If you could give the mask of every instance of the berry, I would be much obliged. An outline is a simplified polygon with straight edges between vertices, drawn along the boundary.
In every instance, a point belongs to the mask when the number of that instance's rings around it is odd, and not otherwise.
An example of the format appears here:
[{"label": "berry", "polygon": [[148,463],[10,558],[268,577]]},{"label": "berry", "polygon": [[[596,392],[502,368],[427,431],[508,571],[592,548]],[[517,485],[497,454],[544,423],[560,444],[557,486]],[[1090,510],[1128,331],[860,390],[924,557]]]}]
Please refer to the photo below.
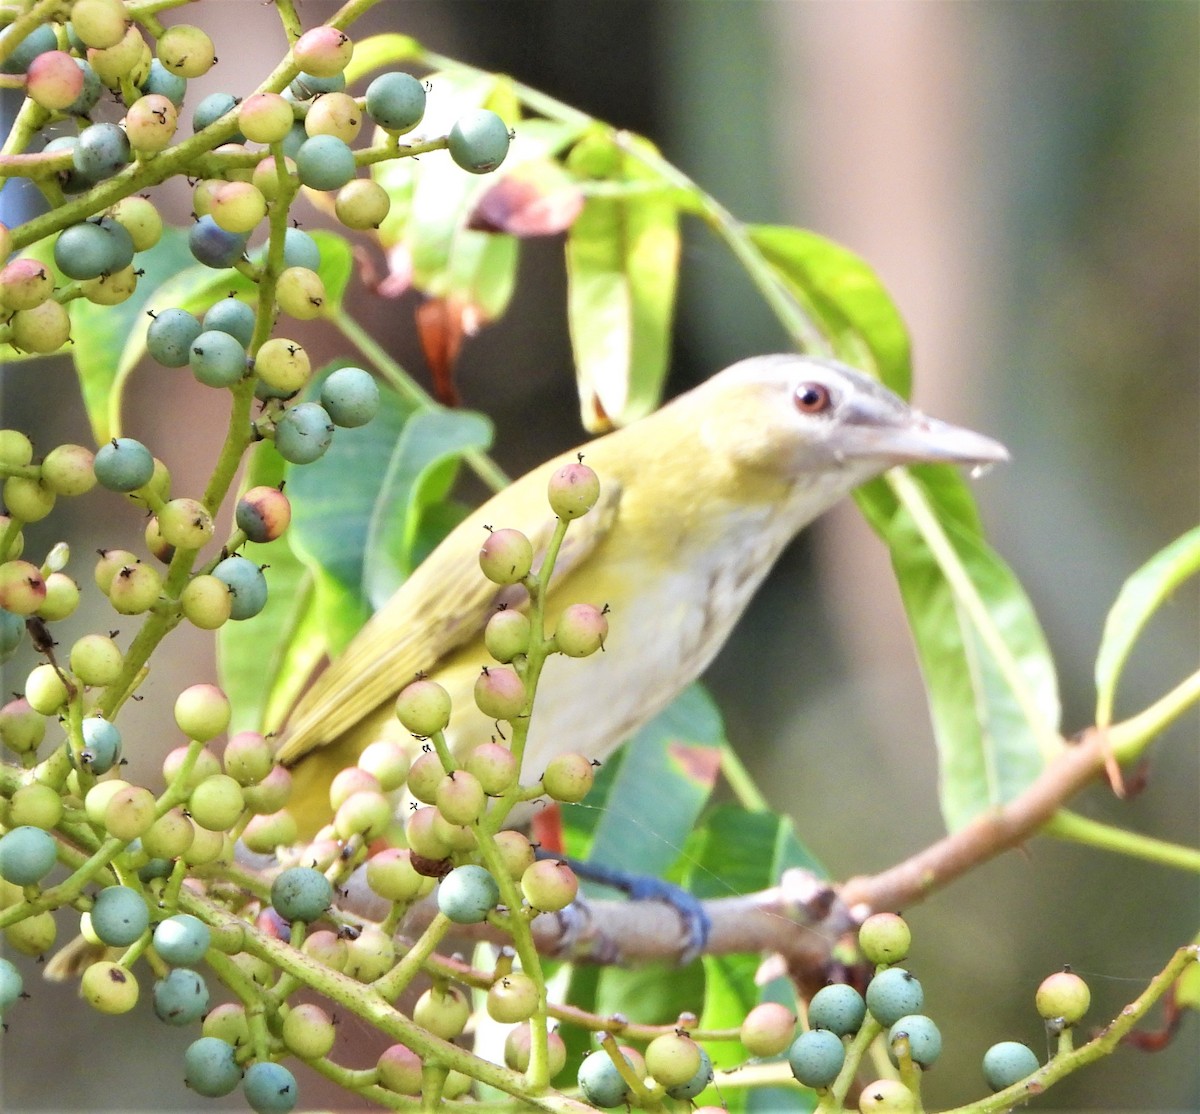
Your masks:
[{"label": "berry", "polygon": [[538,1002],[538,990],[532,978],[522,972],[512,972],[501,977],[489,988],[486,1001],[486,1009],[492,1019],[503,1024],[514,1024],[529,1019],[536,1010]]},{"label": "berry", "polygon": [[[204,97],[199,103],[193,113],[192,121],[193,131],[198,132],[211,125],[227,114],[236,111],[241,100],[229,93],[217,92]],[[238,133],[234,133],[230,140],[236,143],[245,138]]]},{"label": "berry", "polygon": [[214,44],[208,34],[198,27],[182,24],[168,28],[159,38],[157,45],[157,58],[168,71],[182,78],[198,77],[208,72],[216,61]]},{"label": "berry", "polygon": [[244,253],[247,237],[244,233],[229,232],[217,225],[210,214],[200,217],[189,231],[189,249],[198,262],[215,269],[229,268],[240,259]]},{"label": "berry", "polygon": [[321,259],[319,247],[315,239],[303,230],[295,228],[288,228],[285,233],[284,244],[284,262],[287,267],[304,267],[316,271],[320,269]]},{"label": "berry", "polygon": [[330,92],[322,95],[314,100],[304,120],[305,131],[308,136],[331,135],[350,145],[357,137],[362,127],[362,113],[353,97],[341,92]]},{"label": "berry", "polygon": [[339,839],[347,840],[359,834],[368,842],[384,834],[393,819],[392,807],[387,798],[378,790],[355,792],[338,807],[333,824],[334,830]]},{"label": "berry", "polygon": [[700,1055],[700,1063],[691,1079],[666,1088],[666,1093],[669,1097],[679,1100],[692,1100],[702,1092],[712,1081],[714,1077],[713,1065],[706,1051],[701,1046],[698,1050]]},{"label": "berry", "polygon": [[789,1065],[794,1076],[802,1085],[815,1089],[824,1089],[834,1082],[841,1070],[845,1060],[845,1050],[840,1038],[828,1030],[817,1030],[813,1029],[801,1034],[792,1044],[788,1052]]},{"label": "berry", "polygon": [[21,617],[9,611],[0,609],[0,664],[9,660],[21,643],[25,630],[25,625]]},{"label": "berry", "polygon": [[832,984],[821,989],[812,998],[809,1009],[809,1023],[812,1028],[827,1029],[839,1036],[851,1035],[857,1032],[865,1018],[866,1004],[861,994],[853,987],[846,984]]},{"label": "berry", "polygon": [[17,349],[36,354],[48,354],[58,351],[70,338],[70,319],[66,309],[56,301],[49,300],[31,309],[18,311],[10,318],[11,331],[11,342]]},{"label": "berry", "polygon": [[356,166],[353,152],[345,141],[331,135],[318,135],[306,139],[295,153],[297,173],[302,184],[318,191],[337,190],[344,186],[355,176]]},{"label": "berry", "polygon": [[864,1087],[859,1100],[859,1108],[862,1114],[916,1114],[917,1104],[914,1095],[901,1081],[893,1079],[881,1079]]},{"label": "berry", "polygon": [[331,26],[318,26],[302,34],[292,47],[294,61],[307,73],[320,77],[333,77],[343,72],[353,53],[353,43],[345,33]]},{"label": "berry", "polygon": [[169,146],[177,128],[178,118],[177,108],[169,98],[161,94],[150,93],[139,98],[128,110],[125,122],[126,130],[131,146],[139,152],[156,153]]},{"label": "berry", "polygon": [[[48,24],[40,24],[27,33],[9,52],[6,60],[0,67],[0,72],[8,74],[24,74],[35,58],[46,52],[57,49],[57,40],[53,27]],[[6,48],[10,44],[12,32],[10,27],[6,27],[0,34],[0,41]]]},{"label": "berry", "polygon": [[243,1092],[247,1102],[257,1114],[287,1114],[294,1109],[298,1100],[298,1088],[294,1075],[282,1065],[268,1061],[252,1063],[246,1070],[243,1079]]},{"label": "berry", "polygon": [[192,346],[202,331],[201,324],[193,315],[182,309],[170,308],[157,312],[148,328],[146,340],[148,353],[163,366],[174,368],[182,367],[189,363]]},{"label": "berry", "polygon": [[333,899],[333,887],[326,877],[319,871],[309,867],[291,867],[279,874],[271,885],[271,903],[279,914],[287,921],[311,922],[320,918],[331,906]]},{"label": "berry", "polygon": [[14,792],[11,801],[7,822],[12,825],[14,830],[21,826],[28,825],[48,831],[58,823],[63,813],[63,802],[59,792],[52,787],[38,782],[23,785]]},{"label": "berry", "polygon": [[295,120],[292,104],[282,96],[274,93],[255,93],[238,106],[238,120],[241,133],[250,141],[267,144],[279,142],[289,133]]},{"label": "berry", "polygon": [[204,1097],[220,1097],[231,1093],[242,1079],[242,1071],[236,1060],[236,1050],[229,1042],[213,1036],[204,1036],[191,1043],[184,1054],[184,1080],[186,1085],[196,1093]]},{"label": "berry", "polygon": [[73,614],[79,603],[80,595],[78,586],[72,578],[61,572],[55,572],[46,578],[46,598],[37,613],[40,618],[51,622],[62,620]]},{"label": "berry", "polygon": [[177,914],[158,923],[153,934],[153,946],[162,959],[171,964],[185,966],[197,963],[203,958],[211,943],[211,931],[204,922],[188,914]]},{"label": "berry", "polygon": [[23,990],[23,980],[19,971],[9,960],[0,958],[0,1017],[21,997]]},{"label": "berry", "polygon": [[525,899],[532,908],[541,912],[556,912],[564,908],[574,900],[578,891],[578,879],[567,863],[554,860],[540,860],[533,863],[523,874],[520,880],[520,886]]},{"label": "berry", "polygon": [[318,459],[328,450],[335,428],[324,408],[314,403],[301,403],[285,412],[276,424],[275,439],[276,448],[284,459],[293,464],[308,464]]},{"label": "berry", "polygon": [[911,932],[902,917],[892,913],[878,913],[866,918],[859,931],[859,946],[865,958],[876,964],[892,964],[900,962],[907,956],[911,942]]},{"label": "berry", "polygon": [[95,123],[80,132],[77,145],[72,149],[72,161],[77,172],[85,178],[94,182],[113,176],[129,162],[131,155],[129,139],[121,128],[112,123]]},{"label": "berry", "polygon": [[1039,986],[1034,1000],[1039,1015],[1049,1021],[1059,1021],[1068,1026],[1075,1024],[1085,1015],[1090,1004],[1090,991],[1083,979],[1068,970],[1064,970],[1047,977]]},{"label": "berry", "polygon": [[56,862],[57,846],[53,837],[41,828],[26,825],[15,827],[0,838],[0,878],[15,885],[22,886],[33,885],[40,882],[53,868]]},{"label": "berry", "polygon": [[19,311],[32,309],[46,302],[53,293],[54,279],[50,270],[40,261],[25,256],[8,262],[0,272],[0,302],[6,309]]},{"label": "berry", "polygon": [[100,891],[90,912],[90,923],[93,932],[104,944],[115,947],[127,947],[139,939],[149,926],[149,914],[144,900],[136,890],[123,886],[110,886]]},{"label": "berry", "polygon": [[491,874],[481,866],[468,864],[456,868],[443,878],[437,889],[437,901],[439,910],[453,922],[463,924],[470,924],[482,922],[499,901],[499,888]]},{"label": "berry", "polygon": [[79,69],[83,79],[82,89],[78,97],[63,111],[67,114],[79,117],[86,117],[98,102],[103,92],[103,84],[92,66],[82,58],[74,58],[74,62]]},{"label": "berry", "polygon": [[128,843],[143,836],[155,822],[156,799],[153,793],[141,786],[128,786],[115,793],[109,800],[103,814],[103,824],[109,834]]},{"label": "berry", "polygon": [[106,489],[119,492],[133,491],[149,482],[154,475],[154,458],[144,444],[131,438],[115,438],[99,448],[94,458],[94,470],[97,482]]},{"label": "berry", "polygon": [[162,591],[162,580],[157,571],[150,566],[139,562],[123,566],[113,579],[108,592],[109,602],[118,613],[128,615],[142,614],[156,603]]},{"label": "berry", "polygon": [[67,110],[84,91],[84,75],[71,54],[55,50],[37,56],[31,63],[27,71],[26,90],[27,96],[42,107],[51,111]]},{"label": "berry", "polygon": [[193,374],[198,381],[210,387],[223,388],[235,386],[247,373],[248,366],[246,352],[242,343],[228,332],[216,330],[209,330],[199,334],[191,345],[189,361]]},{"label": "berry", "polygon": [[209,630],[218,629],[231,617],[234,599],[230,586],[226,581],[212,575],[205,574],[194,577],[184,588],[180,596],[180,604],[183,615],[191,623],[200,629]]},{"label": "berry", "polygon": [[506,666],[497,666],[481,671],[475,683],[474,696],[476,705],[486,717],[496,720],[512,720],[520,716],[526,701],[526,689],[524,683],[514,670]]},{"label": "berry", "polygon": [[[55,493],[35,478],[21,476],[9,476],[3,482],[3,501],[11,515],[27,523],[36,522],[46,517],[53,508],[56,500]],[[41,309],[29,312],[38,314]]]},{"label": "berry", "polygon": [[182,855],[190,848],[195,836],[195,828],[182,809],[178,806],[159,817],[141,837],[143,850],[154,858],[174,859]]},{"label": "berry", "polygon": [[994,1045],[987,1050],[982,1060],[982,1070],[986,1083],[993,1092],[1003,1090],[1034,1072],[1040,1065],[1037,1057],[1032,1050],[1022,1043],[1011,1041],[1004,1041]]},{"label": "berry", "polygon": [[[338,73],[328,77],[323,77],[307,72],[301,72],[290,84],[286,94],[298,101],[306,101],[325,93],[344,91],[346,84],[344,73]],[[303,130],[301,126],[301,135]]]},{"label": "berry", "polygon": [[304,1003],[293,1007],[284,1018],[281,1034],[284,1043],[292,1054],[304,1060],[312,1060],[325,1056],[332,1050],[336,1035],[334,1023],[322,1008],[312,1003]]},{"label": "berry", "polygon": [[543,787],[548,795],[555,801],[565,803],[577,803],[585,798],[592,787],[594,780],[594,769],[591,762],[585,756],[575,753],[559,754],[549,762],[542,779]]},{"label": "berry", "polygon": [[110,89],[117,90],[123,79],[129,79],[135,86],[145,80],[149,73],[152,56],[136,25],[131,23],[120,41],[112,47],[101,49],[89,49],[87,53],[88,60],[102,82]]},{"label": "berry", "polygon": [[31,563],[21,560],[12,560],[0,564],[0,608],[14,615],[23,616],[34,615],[46,600],[46,582],[39,568]]},{"label": "berry", "polygon": [[217,774],[204,780],[193,789],[189,797],[187,808],[194,823],[209,831],[224,832],[233,827],[244,810],[244,798],[242,788],[233,778],[223,774]]},{"label": "berry", "polygon": [[552,510],[561,519],[568,521],[582,516],[592,509],[599,498],[600,486],[598,477],[590,467],[576,461],[563,466],[554,472],[548,484],[548,499]]},{"label": "berry", "polygon": [[153,1003],[155,1014],[163,1021],[173,1026],[182,1027],[200,1019],[208,1011],[209,993],[206,981],[198,972],[186,967],[177,967],[155,983],[153,989]]},{"label": "berry", "polygon": [[395,1093],[416,1096],[420,1094],[422,1083],[422,1062],[419,1056],[404,1045],[394,1044],[388,1048],[380,1055],[377,1064],[380,1085]]},{"label": "berry", "polygon": [[896,1023],[901,1017],[919,1012],[923,1005],[923,990],[919,981],[904,968],[893,967],[877,973],[868,984],[865,997],[866,1004],[872,1015],[882,1026],[889,1027]]},{"label": "berry", "polygon": [[445,1040],[452,1040],[462,1033],[470,1016],[471,1008],[467,995],[456,985],[440,986],[435,985],[424,992],[413,1006],[412,1021]]},{"label": "berry", "polygon": [[401,787],[404,783],[410,768],[409,756],[404,748],[395,742],[388,740],[379,740],[368,745],[359,756],[357,763],[359,768],[375,777],[382,791],[390,792]]},{"label": "berry", "polygon": [[66,685],[55,668],[49,664],[43,664],[35,667],[27,676],[24,688],[24,697],[33,710],[43,715],[52,715],[57,713],[68,700],[69,693]]},{"label": "berry", "polygon": [[519,770],[516,758],[508,748],[495,742],[488,742],[475,748],[466,756],[465,771],[471,774],[483,793],[489,796],[496,796],[506,791],[517,781]]},{"label": "berry", "polygon": [[189,498],[178,498],[168,501],[158,512],[156,517],[162,538],[172,547],[184,549],[199,549],[212,538],[214,529],[212,517],[201,502]]},{"label": "berry", "polygon": [[509,128],[498,115],[486,109],[478,109],[466,113],[455,122],[449,134],[449,150],[452,158],[459,167],[471,173],[481,174],[493,171],[501,165],[508,151],[510,140]]},{"label": "berry", "polygon": [[[308,380],[312,368],[306,350],[295,341],[280,336],[267,341],[260,348],[255,358],[254,367],[255,372],[264,384],[284,398],[300,390]],[[328,416],[322,409],[325,419],[322,425],[328,425]],[[317,408],[316,404],[302,404]]]},{"label": "berry", "polygon": [[245,348],[251,343],[255,324],[255,311],[250,305],[234,297],[230,296],[215,303],[205,314],[203,320],[203,330],[224,332],[235,338]]},{"label": "berry", "polygon": [[608,623],[604,610],[591,604],[577,603],[566,607],[557,621],[554,638],[556,649],[566,656],[576,658],[588,656],[603,648],[608,632]]},{"label": "berry", "polygon": [[324,283],[316,272],[305,268],[289,267],[280,274],[276,286],[276,303],[283,312],[298,320],[311,320],[319,316],[326,298]]},{"label": "berry", "polygon": [[251,182],[240,181],[221,182],[211,191],[209,213],[217,225],[227,232],[238,234],[250,233],[265,217],[267,210],[266,198]]},{"label": "berry", "polygon": [[76,0],[71,6],[71,27],[74,33],[85,46],[103,49],[117,44],[125,36],[127,15],[124,5],[118,0]]},{"label": "berry", "polygon": [[515,529],[504,528],[491,531],[481,548],[479,558],[481,570],[487,579],[502,586],[516,583],[524,579],[531,571],[533,556],[532,544],[524,534]]},{"label": "berry", "polygon": [[135,976],[125,968],[113,962],[101,961],[89,966],[82,975],[80,992],[92,1007],[100,1012],[113,1015],[127,1013],[136,1005],[139,994],[139,987]]},{"label": "berry", "polygon": [[[526,1022],[517,1025],[510,1030],[506,1037],[504,1049],[505,1063],[514,1070],[523,1072],[528,1069],[532,1043],[530,1025]],[[557,1031],[551,1030],[548,1035],[549,1076],[552,1078],[562,1071],[566,1062],[566,1049],[564,1041]]]},{"label": "berry", "polygon": [[343,367],[331,373],[321,385],[320,402],[336,425],[346,428],[355,428],[369,423],[378,411],[379,403],[379,388],[374,378],[363,369],[354,367]]},{"label": "berry", "polygon": [[213,570],[212,575],[226,584],[232,597],[230,617],[235,620],[244,620],[258,614],[267,603],[267,584],[262,572],[254,563],[243,557],[236,555],[223,559]]},{"label": "berry", "polygon": [[[632,1097],[628,1083],[606,1051],[596,1051],[585,1057],[578,1070],[577,1082],[585,1098],[596,1106],[606,1108],[628,1105]],[[622,1053],[627,1064],[633,1069],[633,1061]]]},{"label": "berry", "polygon": [[[0,740],[9,750],[19,754],[35,752],[44,737],[45,727],[45,719],[23,698],[17,698],[0,707]],[[0,618],[6,613],[0,612]]]},{"label": "berry", "polygon": [[298,837],[298,827],[294,816],[286,811],[278,811],[273,813],[253,815],[242,831],[241,840],[248,849],[257,853],[268,854],[274,853],[277,848],[295,843]]},{"label": "berry", "polygon": [[432,888],[434,880],[418,873],[412,866],[412,852],[406,848],[388,848],[371,857],[366,864],[366,876],[368,884],[373,892],[388,901],[407,902],[414,900]]},{"label": "berry", "polygon": [[685,1033],[676,1032],[661,1035],[653,1039],[646,1049],[645,1056],[647,1071],[658,1082],[668,1088],[689,1082],[694,1077],[701,1066],[701,1048]]},{"label": "berry", "polygon": [[366,94],[366,111],[380,128],[396,134],[401,134],[410,130],[418,124],[425,113],[426,95],[424,84],[411,75],[400,71],[378,75],[368,86]]},{"label": "berry", "polygon": [[75,496],[85,493],[95,486],[94,457],[91,451],[81,445],[65,444],[56,447],[47,454],[42,463],[41,479],[43,484],[58,495]]},{"label": "berry", "polygon": [[335,199],[335,213],[339,221],[348,228],[356,230],[379,228],[390,211],[391,200],[386,190],[373,179],[353,179],[340,189]]},{"label": "berry", "polygon": [[529,619],[523,612],[513,609],[505,608],[494,613],[487,622],[484,633],[485,646],[489,654],[501,663],[509,663],[519,656],[528,652],[531,631]]},{"label": "berry", "polygon": [[117,269],[114,265],[116,258],[116,245],[110,233],[96,223],[86,221],[64,229],[55,242],[54,249],[55,265],[69,278],[80,280],[93,278]]},{"label": "berry", "polygon": [[171,73],[158,59],[152,59],[146,78],[141,84],[142,92],[164,95],[178,108],[182,106],[187,87],[187,78]]},{"label": "berry", "polygon": [[465,825],[474,823],[480,818],[486,807],[486,796],[478,779],[467,770],[458,770],[442,778],[435,795],[435,803],[444,817],[452,824]]},{"label": "berry", "polygon": [[112,638],[102,635],[92,634],[81,637],[71,647],[69,661],[71,670],[85,686],[104,686],[116,680],[123,664],[123,655]]},{"label": "berry", "polygon": [[938,1026],[928,1017],[921,1014],[912,1014],[901,1018],[891,1026],[888,1036],[888,1052],[893,1064],[898,1064],[899,1058],[896,1053],[895,1044],[901,1038],[908,1038],[911,1060],[923,1068],[930,1068],[940,1055],[942,1047],[942,1039]]}]

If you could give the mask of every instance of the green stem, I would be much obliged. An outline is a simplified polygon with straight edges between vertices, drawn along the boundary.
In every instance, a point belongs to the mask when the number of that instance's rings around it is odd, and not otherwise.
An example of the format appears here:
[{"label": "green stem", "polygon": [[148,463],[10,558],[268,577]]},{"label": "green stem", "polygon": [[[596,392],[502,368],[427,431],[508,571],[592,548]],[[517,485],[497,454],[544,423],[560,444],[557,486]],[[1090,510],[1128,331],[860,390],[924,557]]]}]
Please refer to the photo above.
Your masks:
[{"label": "green stem", "polygon": [[753,812],[765,812],[770,810],[769,802],[756,785],[752,776],[734,748],[726,744],[721,749],[720,761],[722,774],[740,804],[746,809]]},{"label": "green stem", "polygon": [[1200,959],[1200,947],[1194,944],[1179,948],[1161,972],[1153,978],[1147,988],[1135,1001],[1124,1008],[1094,1039],[1079,1047],[1055,1056],[1045,1065],[1025,1079],[985,1099],[945,1111],[941,1114],[1002,1114],[1022,1105],[1071,1073],[1112,1053],[1124,1038],[1141,1020],[1179,977],[1189,965]]},{"label": "green stem", "polygon": [[[433,411],[439,406],[379,343],[353,318],[340,306],[330,310],[326,319],[367,359],[402,398],[421,411]],[[488,455],[478,450],[469,450],[463,457],[467,464],[491,491],[498,492],[508,486],[510,480]]]},{"label": "green stem", "polygon": [[1120,761],[1127,761],[1140,755],[1149,742],[1191,707],[1200,702],[1200,670],[1191,675],[1142,712],[1108,729],[1107,738],[1114,755]]},{"label": "green stem", "polygon": [[1143,835],[1086,818],[1065,809],[1060,809],[1044,827],[1041,833],[1096,848],[1195,873],[1200,873],[1200,850]]},{"label": "green stem", "polygon": [[1064,745],[1060,735],[1045,719],[1020,668],[940,522],[930,506],[927,497],[914,478],[902,469],[892,469],[884,477],[902,505],[912,518],[933,554],[955,597],[993,658],[1032,732],[1046,761],[1057,755]]}]

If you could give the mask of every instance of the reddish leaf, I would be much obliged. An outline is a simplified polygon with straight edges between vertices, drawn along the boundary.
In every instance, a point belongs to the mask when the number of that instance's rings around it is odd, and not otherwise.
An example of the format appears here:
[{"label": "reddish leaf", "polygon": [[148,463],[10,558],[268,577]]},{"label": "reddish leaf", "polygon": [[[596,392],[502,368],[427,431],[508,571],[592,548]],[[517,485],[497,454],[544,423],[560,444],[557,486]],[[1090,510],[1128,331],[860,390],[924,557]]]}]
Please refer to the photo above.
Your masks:
[{"label": "reddish leaf", "polygon": [[422,349],[433,377],[435,397],[445,406],[457,406],[460,400],[454,377],[454,371],[464,338],[475,335],[482,321],[478,308],[457,298],[430,298],[416,308],[416,322]]},{"label": "reddish leaf", "polygon": [[576,219],[583,206],[583,193],[552,163],[526,163],[499,180],[479,197],[468,218],[467,227],[478,231],[507,233],[520,237],[529,237],[553,235],[566,230]]}]

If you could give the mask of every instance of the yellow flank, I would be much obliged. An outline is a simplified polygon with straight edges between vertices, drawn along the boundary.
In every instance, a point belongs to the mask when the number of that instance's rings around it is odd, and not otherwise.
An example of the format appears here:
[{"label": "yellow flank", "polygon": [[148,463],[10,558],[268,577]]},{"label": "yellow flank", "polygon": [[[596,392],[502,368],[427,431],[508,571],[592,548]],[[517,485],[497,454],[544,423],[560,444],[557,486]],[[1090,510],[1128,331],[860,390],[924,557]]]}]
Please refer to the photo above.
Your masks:
[{"label": "yellow flank", "polygon": [[925,419],[873,381],[839,364],[795,355],[744,360],[645,419],[548,462],[496,495],[452,532],[301,698],[289,720],[278,757],[293,768],[294,790],[289,808],[308,837],[331,817],[326,793],[331,778],[375,739],[392,738],[417,747],[392,714],[395,696],[421,671],[448,689],[455,707],[446,738],[459,755],[496,735],[498,727],[475,709],[471,691],[481,668],[490,662],[482,641],[483,626],[498,605],[526,605],[523,589],[500,589],[481,574],[477,555],[489,528],[519,528],[533,541],[536,569],[555,525],[545,494],[552,471],[581,453],[602,483],[600,504],[569,527],[547,598],[547,632],[565,606],[576,601],[610,606],[606,650],[581,660],[551,656],[544,670],[530,727],[523,780],[536,778],[553,755],[571,750],[602,759],[674,698],[710,662],[781,550],[802,527],[860,483],[895,463],[918,459],[972,462],[1003,459],[1003,449],[984,437]]}]

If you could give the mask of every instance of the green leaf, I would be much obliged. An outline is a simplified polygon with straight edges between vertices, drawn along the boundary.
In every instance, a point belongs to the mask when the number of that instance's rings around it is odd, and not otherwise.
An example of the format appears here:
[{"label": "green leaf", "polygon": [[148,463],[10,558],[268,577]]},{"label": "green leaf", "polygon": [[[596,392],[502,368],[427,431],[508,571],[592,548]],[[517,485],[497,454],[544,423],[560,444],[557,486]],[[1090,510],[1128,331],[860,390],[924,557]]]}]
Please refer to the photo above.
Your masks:
[{"label": "green leaf", "polygon": [[1126,580],[1107,616],[1095,665],[1097,700],[1095,719],[1096,726],[1105,727],[1111,723],[1116,687],[1126,662],[1143,628],[1164,601],[1186,580],[1200,572],[1200,527],[1195,527],[1157,553]]},{"label": "green leaf", "polygon": [[875,272],[855,253],[809,230],[783,226],[756,225],[748,228],[751,239],[809,313],[823,322],[839,358],[851,365],[871,370],[890,388],[906,398],[911,390],[911,358],[909,337],[901,315]]},{"label": "green leaf", "polygon": [[[941,810],[948,828],[952,831],[1020,794],[1041,772],[1043,760],[1038,737],[909,514],[903,508],[889,512],[877,503],[867,516],[887,541],[924,677],[939,753]],[[972,507],[955,488],[964,482],[947,470],[936,471],[936,482],[921,485],[1022,676],[1045,723],[1056,730],[1061,712],[1053,660],[1034,611],[1017,578],[979,536]],[[860,503],[873,497],[869,492],[860,496]]]},{"label": "green leaf", "polygon": [[363,565],[363,592],[373,609],[381,607],[420,562],[429,547],[426,527],[432,515],[437,518],[435,533],[444,536],[448,522],[441,511],[454,484],[464,452],[489,448],[492,436],[491,422],[483,415],[470,411],[437,409],[416,413],[403,425],[373,508],[366,538]]},{"label": "green leaf", "polygon": [[597,984],[593,1010],[602,1016],[623,1014],[636,1024],[671,1024],[684,1012],[697,1013],[704,998],[704,968],[698,961],[682,968],[664,963],[647,964],[632,968],[609,966],[602,968]]},{"label": "green leaf", "polygon": [[418,60],[423,52],[423,48],[417,40],[410,36],[397,33],[386,33],[365,38],[356,42],[351,60],[344,71],[348,86],[374,70]]},{"label": "green leaf", "polygon": [[[618,768],[606,792],[588,857],[609,868],[653,875],[665,874],[679,857],[711,795],[719,769],[719,749],[724,741],[724,728],[712,698],[698,685],[692,685],[630,740],[622,752]],[[591,794],[581,809],[595,807]],[[576,809],[564,809],[564,815],[577,815]]]},{"label": "green leaf", "polygon": [[[567,236],[568,316],[584,425],[592,431],[626,424],[652,411],[659,402],[668,366],[680,251],[679,212],[674,196],[664,190],[589,196]],[[619,144],[611,133],[597,130],[584,137],[573,149],[566,165],[583,180],[619,183],[657,182],[653,172]],[[651,152],[654,148],[642,138],[625,136],[623,143]]]}]

